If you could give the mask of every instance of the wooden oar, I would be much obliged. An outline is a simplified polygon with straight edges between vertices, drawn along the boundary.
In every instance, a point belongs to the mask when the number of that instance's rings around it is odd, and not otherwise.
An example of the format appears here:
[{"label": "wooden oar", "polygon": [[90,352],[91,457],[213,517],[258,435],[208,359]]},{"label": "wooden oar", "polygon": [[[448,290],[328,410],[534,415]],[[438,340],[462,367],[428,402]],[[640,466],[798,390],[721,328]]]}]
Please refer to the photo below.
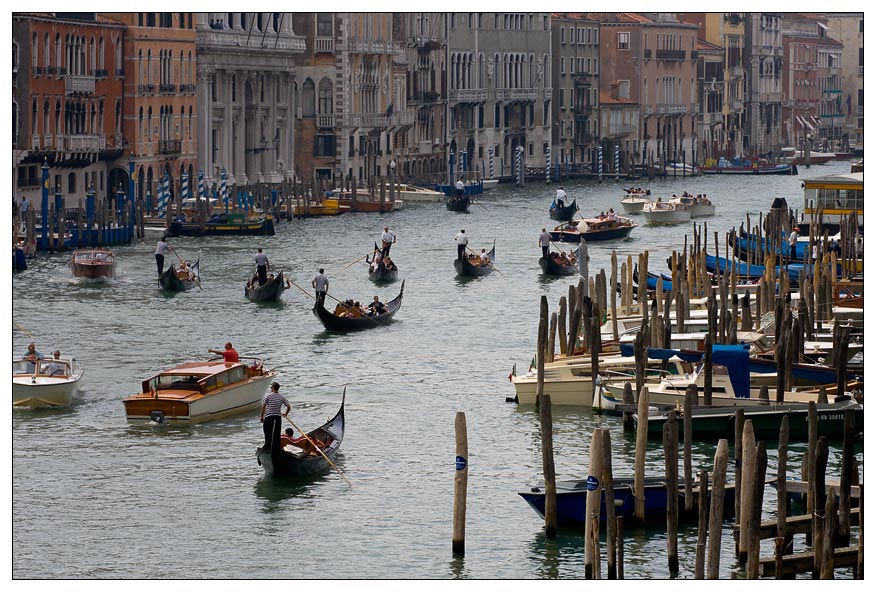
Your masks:
[{"label": "wooden oar", "polygon": [[[388,329],[390,327],[385,323],[376,319],[375,316],[366,314],[361,307],[359,310],[363,317],[370,319],[374,319],[374,323],[375,322]],[[311,295],[306,290],[290,279],[289,278],[290,283],[301,291],[310,298],[315,301],[315,296]],[[326,296],[334,300],[340,304],[344,304],[346,303],[326,292]]]},{"label": "wooden oar", "polygon": [[480,203],[480,202],[473,199],[470,200],[482,207],[489,212],[491,210],[484,205]]},{"label": "wooden oar", "polygon": [[352,487],[352,483],[347,478],[339,469],[325,454],[306,433],[291,420],[285,413],[284,416],[301,434],[339,474],[350,487]]},{"label": "wooden oar", "polygon": [[32,337],[32,335],[29,331],[17,324],[18,323],[13,322],[13,325],[19,330],[25,333],[28,337]]},{"label": "wooden oar", "polygon": [[371,253],[367,253],[361,257],[360,257],[349,264],[345,266],[336,272],[335,274],[338,274],[343,271],[347,269],[356,263],[367,257],[377,251],[375,251]]},{"label": "wooden oar", "polygon": [[[168,248],[177,256],[182,266],[184,262],[178,254],[173,248],[169,246]],[[199,282],[197,277],[194,277],[194,282],[196,283],[200,290],[203,290]]]},{"label": "wooden oar", "polygon": [[[504,274],[500,271],[493,265],[492,261],[489,262],[490,267],[501,275],[504,276]],[[480,254],[475,251],[466,245],[466,248],[480,258]]]}]

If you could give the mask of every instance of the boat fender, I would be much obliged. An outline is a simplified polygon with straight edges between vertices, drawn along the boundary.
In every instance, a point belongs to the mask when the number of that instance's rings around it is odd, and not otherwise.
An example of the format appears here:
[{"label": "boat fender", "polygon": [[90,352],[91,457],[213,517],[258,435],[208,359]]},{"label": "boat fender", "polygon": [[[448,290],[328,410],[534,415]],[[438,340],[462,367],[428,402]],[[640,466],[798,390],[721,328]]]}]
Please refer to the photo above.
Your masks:
[{"label": "boat fender", "polygon": [[159,410],[155,410],[150,412],[150,420],[158,424],[163,424],[165,421],[165,413]]}]

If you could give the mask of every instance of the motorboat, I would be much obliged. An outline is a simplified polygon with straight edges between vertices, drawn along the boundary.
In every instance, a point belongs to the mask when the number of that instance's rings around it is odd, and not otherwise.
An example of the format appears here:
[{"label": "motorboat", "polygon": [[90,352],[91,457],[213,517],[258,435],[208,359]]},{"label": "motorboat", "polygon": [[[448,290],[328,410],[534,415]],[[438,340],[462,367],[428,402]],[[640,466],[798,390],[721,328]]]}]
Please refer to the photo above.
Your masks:
[{"label": "motorboat", "polygon": [[441,202],[444,198],[443,192],[438,191],[410,184],[399,184],[399,198],[405,202]]},{"label": "motorboat", "polygon": [[685,204],[679,201],[670,200],[665,202],[658,198],[658,200],[644,205],[642,212],[647,224],[652,225],[671,225],[689,222],[691,218],[691,213],[689,207]]},{"label": "motorboat", "polygon": [[123,399],[128,422],[179,423],[183,424],[199,422],[228,416],[257,408],[276,373],[266,368],[262,359],[254,357],[240,357],[240,362],[224,362],[221,358],[207,361],[189,362],[174,366],[142,381],[141,392]]},{"label": "motorboat", "polygon": [[626,195],[622,198],[620,202],[623,208],[625,214],[632,215],[641,214],[644,207],[647,203],[651,201],[649,197],[650,191],[634,188],[626,191]]},{"label": "motorboat", "polygon": [[41,358],[34,361],[23,359],[13,361],[13,406],[44,407],[61,407],[70,405],[79,391],[79,387],[83,372],[75,359],[51,358]]},{"label": "motorboat", "polygon": [[110,279],[114,277],[115,269],[114,253],[110,250],[105,248],[86,248],[75,250],[71,261],[71,267],[73,275],[78,278],[95,279]]}]

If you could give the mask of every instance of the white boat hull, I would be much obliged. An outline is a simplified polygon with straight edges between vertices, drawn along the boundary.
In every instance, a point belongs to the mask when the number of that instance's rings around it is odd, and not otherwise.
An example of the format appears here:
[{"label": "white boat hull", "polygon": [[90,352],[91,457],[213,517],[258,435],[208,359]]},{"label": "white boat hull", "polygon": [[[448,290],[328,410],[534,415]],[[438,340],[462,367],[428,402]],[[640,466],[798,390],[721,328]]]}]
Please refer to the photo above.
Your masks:
[{"label": "white boat hull", "polygon": [[642,213],[649,225],[669,225],[689,222],[691,218],[690,210],[681,210],[677,209],[675,210],[643,210]]},{"label": "white boat hull", "polygon": [[625,214],[632,215],[637,215],[642,213],[645,205],[649,200],[642,198],[625,198],[621,200],[621,205],[623,208]]},{"label": "white boat hull", "polygon": [[498,179],[483,179],[482,182],[482,187],[483,191],[494,189],[498,184]]},{"label": "white boat hull", "polygon": [[688,208],[691,217],[698,217],[715,216],[715,205],[708,205],[696,204]]},{"label": "white boat hull", "polygon": [[81,374],[71,379],[56,380],[46,377],[16,376],[13,380],[13,406],[40,407],[61,407],[70,405],[78,392]]}]

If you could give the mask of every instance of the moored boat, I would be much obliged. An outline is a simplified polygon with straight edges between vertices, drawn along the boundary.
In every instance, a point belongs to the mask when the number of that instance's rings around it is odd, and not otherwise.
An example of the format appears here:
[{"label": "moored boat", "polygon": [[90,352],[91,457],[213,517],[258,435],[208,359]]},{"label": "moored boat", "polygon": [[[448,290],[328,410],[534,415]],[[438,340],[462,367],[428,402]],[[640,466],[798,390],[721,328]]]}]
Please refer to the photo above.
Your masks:
[{"label": "moored boat", "polygon": [[493,269],[493,264],[495,261],[495,240],[492,249],[487,254],[487,261],[483,261],[480,257],[474,253],[464,254],[463,259],[454,259],[454,268],[459,276],[483,276],[489,274]]},{"label": "moored boat", "polygon": [[[287,441],[281,438],[281,448],[274,449],[259,447],[256,452],[257,461],[263,468],[266,475],[294,478],[304,478],[319,475],[329,471],[344,437],[345,423],[344,405],[346,388],[344,388],[340,407],[335,416],[319,427],[298,438],[291,439],[287,445],[282,443]],[[314,442],[319,450],[314,449],[308,438]]]},{"label": "moored boat", "polygon": [[170,368],[142,381],[141,392],[123,399],[128,422],[194,423],[228,416],[258,407],[276,372],[265,368],[263,360],[255,357],[240,357],[241,362],[228,362],[217,360],[184,363]]},{"label": "moored boat", "polygon": [[190,267],[190,273],[182,269],[177,269],[174,264],[170,264],[159,277],[159,284],[161,288],[170,291],[187,291],[191,289],[195,286],[200,286],[199,283],[200,276],[199,271],[199,260],[195,264]]},{"label": "moored boat", "polygon": [[469,193],[463,196],[455,195],[450,196],[446,202],[446,206],[448,210],[456,212],[467,212],[470,206],[471,200]]},{"label": "moored boat", "polygon": [[292,207],[292,215],[296,218],[302,218],[324,216],[336,216],[350,211],[350,206],[339,204],[337,200],[331,200],[329,199],[320,204],[299,203]]},{"label": "moored boat", "polygon": [[399,295],[386,304],[387,313],[375,315],[368,315],[361,309],[354,308],[352,304],[343,303],[338,305],[333,313],[325,309],[324,305],[318,302],[314,304],[313,311],[328,331],[352,331],[372,328],[388,324],[401,307],[405,283],[403,279]]},{"label": "moored boat", "polygon": [[61,407],[70,405],[78,391],[83,372],[75,359],[68,359],[47,357],[33,361],[22,359],[13,362],[13,406],[42,407]]},{"label": "moored boat", "polygon": [[399,184],[399,198],[406,202],[440,202],[445,198],[442,192],[409,184]]},{"label": "moored boat", "polygon": [[75,250],[71,261],[71,267],[73,275],[78,278],[97,279],[104,278],[109,279],[114,277],[115,269],[114,253],[110,250],[105,248],[87,248]]},{"label": "moored boat", "polygon": [[235,235],[275,235],[273,217],[269,214],[252,214],[244,212],[221,212],[215,213],[207,219],[202,227],[189,210],[183,209],[183,216],[172,220],[167,230],[167,235],[171,237],[180,236]]},{"label": "moored boat", "polygon": [[280,297],[286,288],[282,270],[267,281],[264,285],[259,285],[257,281],[250,280],[245,287],[245,295],[250,301],[259,302],[277,301]]},{"label": "moored boat", "polygon": [[[722,158],[716,165],[697,166],[697,168],[703,175],[772,175],[783,174],[796,175],[798,171],[795,165],[791,163],[784,163],[774,164],[762,161],[738,163],[728,162]],[[722,164],[722,160],[727,163]]]}]

